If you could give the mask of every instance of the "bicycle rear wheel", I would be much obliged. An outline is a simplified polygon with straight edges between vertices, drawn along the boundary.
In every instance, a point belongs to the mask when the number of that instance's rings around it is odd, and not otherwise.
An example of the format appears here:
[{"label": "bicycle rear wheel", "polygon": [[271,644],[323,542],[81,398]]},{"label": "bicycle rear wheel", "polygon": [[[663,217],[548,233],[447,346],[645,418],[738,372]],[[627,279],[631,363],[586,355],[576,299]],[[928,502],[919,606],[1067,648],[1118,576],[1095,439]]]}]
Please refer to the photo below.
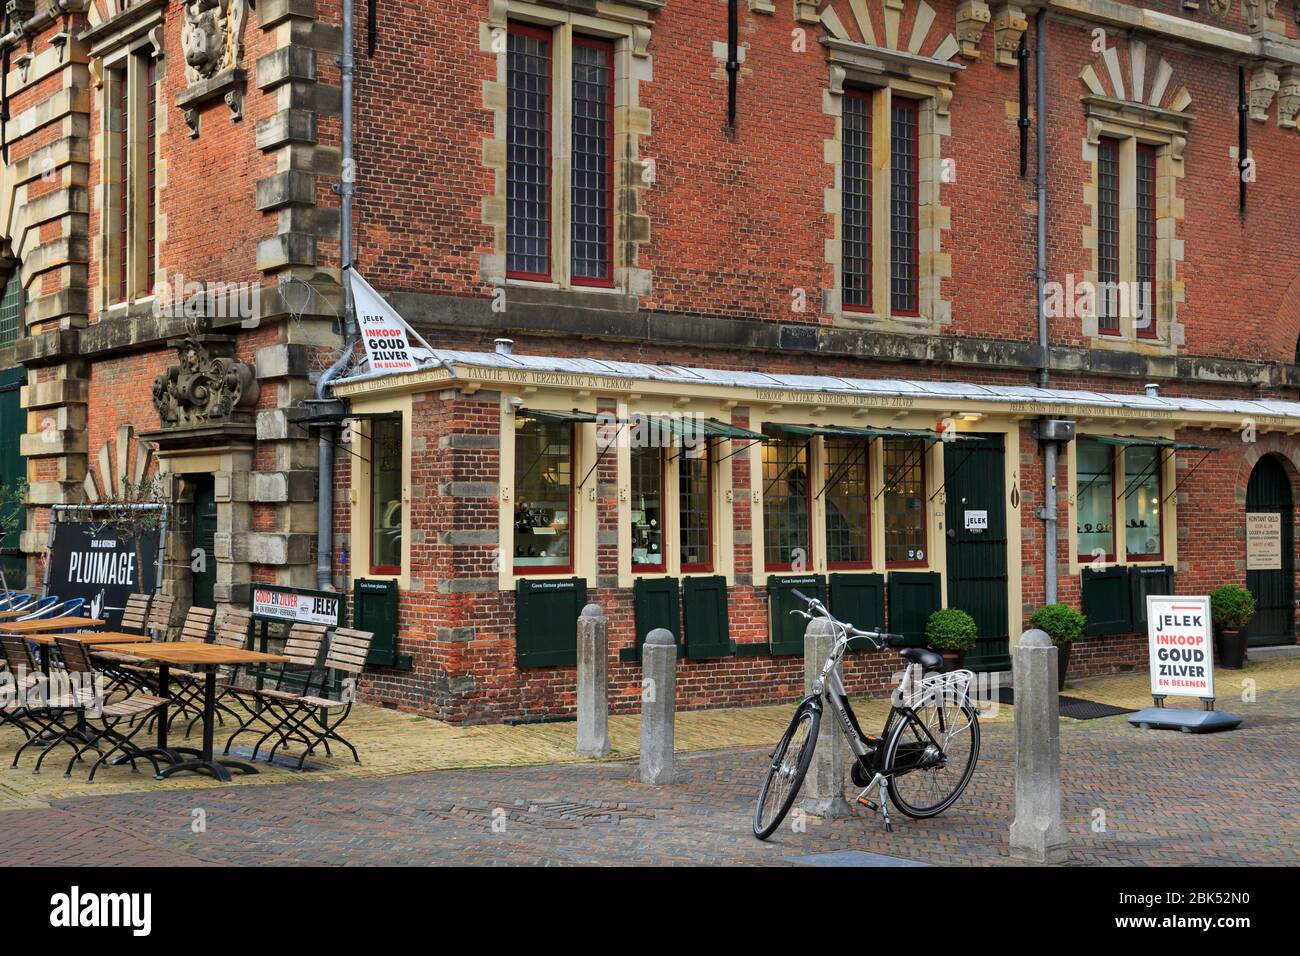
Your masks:
[{"label": "bicycle rear wheel", "polygon": [[980,730],[977,717],[970,703],[966,701],[958,705],[922,709],[921,718],[909,717],[896,724],[887,744],[882,766],[887,774],[890,801],[906,816],[918,819],[936,816],[950,807],[960,796],[972,777],[980,747]]},{"label": "bicycle rear wheel", "polygon": [[766,840],[777,828],[787,814],[797,796],[812,760],[820,724],[821,710],[813,701],[806,701],[799,706],[786,732],[772,754],[769,768],[759,792],[753,823],[754,835],[761,840]]}]

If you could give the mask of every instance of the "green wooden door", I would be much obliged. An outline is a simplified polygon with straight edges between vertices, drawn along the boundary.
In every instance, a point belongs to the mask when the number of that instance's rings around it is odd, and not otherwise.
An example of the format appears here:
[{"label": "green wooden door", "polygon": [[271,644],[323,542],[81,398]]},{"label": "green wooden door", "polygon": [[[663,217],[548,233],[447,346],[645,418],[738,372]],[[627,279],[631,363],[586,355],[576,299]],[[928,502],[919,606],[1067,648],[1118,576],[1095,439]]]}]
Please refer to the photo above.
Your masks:
[{"label": "green wooden door", "polygon": [[978,628],[978,641],[965,655],[964,666],[982,670],[1010,669],[1008,588],[1004,438],[1001,434],[968,436],[944,447],[945,471],[948,606],[964,610],[974,618]]},{"label": "green wooden door", "polygon": [[191,570],[193,602],[194,606],[208,608],[214,607],[214,588],[216,573],[216,562],[213,549],[217,524],[217,515],[213,480],[211,476],[202,476],[197,481],[194,498],[194,537],[193,548],[200,553],[192,556]]},{"label": "green wooden door", "polygon": [[[20,389],[26,378],[24,368],[0,370],[0,483],[12,490],[26,477],[25,460],[20,453],[20,439],[25,430],[25,416],[20,404]],[[10,588],[19,590],[24,587],[26,578],[26,563],[19,549],[20,532],[24,522],[20,521],[19,527],[7,534],[0,535],[0,560],[3,564],[5,578]]]},{"label": "green wooden door", "polygon": [[1289,478],[1281,463],[1274,456],[1265,456],[1255,465],[1248,483],[1246,509],[1248,513],[1277,513],[1281,515],[1281,568],[1274,570],[1247,570],[1246,585],[1256,598],[1256,613],[1248,627],[1249,646],[1291,644],[1295,642],[1294,535],[1293,501]]}]

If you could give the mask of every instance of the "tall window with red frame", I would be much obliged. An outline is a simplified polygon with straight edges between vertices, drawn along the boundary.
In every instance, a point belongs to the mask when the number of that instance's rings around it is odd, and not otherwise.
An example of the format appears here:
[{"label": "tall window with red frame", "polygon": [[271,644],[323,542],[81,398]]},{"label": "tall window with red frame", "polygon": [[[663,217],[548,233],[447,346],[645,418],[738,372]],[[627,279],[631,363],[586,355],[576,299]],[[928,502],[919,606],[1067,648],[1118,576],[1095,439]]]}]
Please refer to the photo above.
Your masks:
[{"label": "tall window with red frame", "polygon": [[919,152],[919,103],[914,99],[894,98],[891,108],[891,207],[890,222],[891,244],[891,311],[897,315],[919,315]]},{"label": "tall window with red frame", "polygon": [[871,120],[871,95],[868,91],[847,89],[843,98],[842,111],[842,302],[846,310],[869,311],[871,307],[872,275],[871,232],[872,203]]},{"label": "tall window with red frame", "polygon": [[666,570],[664,541],[665,505],[663,492],[664,476],[663,448],[650,445],[633,448],[631,452],[632,538],[632,571],[637,572],[662,572]]},{"label": "tall window with red frame", "polygon": [[145,282],[143,290],[144,295],[152,294],[156,276],[156,218],[157,214],[156,187],[157,118],[156,109],[157,81],[157,63],[153,56],[146,53],[141,55],[144,61],[146,104],[145,158],[146,176],[145,218],[147,226],[144,241]]},{"label": "tall window with red frame", "polygon": [[810,443],[807,439],[780,437],[764,442],[762,448],[763,479],[764,561],[768,570],[792,570],[798,565],[809,566],[811,562],[810,489],[809,483]]},{"label": "tall window with red frame", "polygon": [[826,482],[824,493],[827,567],[833,570],[841,570],[870,567],[869,515],[872,501],[869,488],[868,442],[861,439],[827,438],[825,442]]},{"label": "tall window with red frame", "polygon": [[1136,255],[1137,311],[1136,334],[1140,337],[1155,337],[1157,333],[1156,324],[1157,313],[1155,292],[1156,284],[1156,176],[1157,155],[1155,147],[1140,143],[1137,147],[1135,176],[1136,212]]},{"label": "tall window with red frame", "polygon": [[614,47],[609,41],[577,36],[573,39],[571,221],[570,266],[573,283],[583,285],[612,286],[613,212],[613,137]]},{"label": "tall window with red frame", "polygon": [[683,449],[678,462],[680,571],[688,573],[713,571],[712,534],[711,443],[706,439],[700,439],[693,447]]},{"label": "tall window with red frame", "polygon": [[124,68],[109,71],[113,108],[116,115],[110,118],[110,127],[112,134],[113,161],[118,178],[118,187],[113,211],[114,219],[112,233],[117,241],[116,259],[116,273],[113,285],[118,301],[126,301],[128,294],[130,167],[129,157],[130,123],[130,105],[128,71]]},{"label": "tall window with red frame", "polygon": [[1120,234],[1119,228],[1120,150],[1118,141],[1108,138],[1101,138],[1098,145],[1098,287],[1095,297],[1099,332],[1107,334],[1117,334],[1120,330],[1118,307],[1119,258]]},{"label": "tall window with red frame", "polygon": [[925,459],[929,447],[923,439],[885,438],[883,442],[885,484],[884,493],[884,528],[886,565],[890,567],[924,566],[927,562],[926,497]]},{"label": "tall window with red frame", "polygon": [[507,192],[507,275],[516,278],[547,280],[551,277],[551,186],[552,36],[549,30],[511,22],[508,29]]}]

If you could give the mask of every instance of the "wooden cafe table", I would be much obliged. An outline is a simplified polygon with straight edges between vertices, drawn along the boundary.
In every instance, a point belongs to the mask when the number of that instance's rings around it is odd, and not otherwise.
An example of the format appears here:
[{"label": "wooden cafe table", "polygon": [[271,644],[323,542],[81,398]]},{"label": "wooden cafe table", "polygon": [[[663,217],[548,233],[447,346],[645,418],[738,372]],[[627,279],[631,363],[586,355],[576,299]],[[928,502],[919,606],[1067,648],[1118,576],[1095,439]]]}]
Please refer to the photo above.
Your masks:
[{"label": "wooden cafe table", "polygon": [[42,633],[59,632],[70,629],[102,627],[107,621],[101,619],[85,617],[61,617],[4,623],[0,622],[0,633],[25,636]]},{"label": "wooden cafe table", "polygon": [[[250,764],[236,759],[215,759],[213,749],[217,667],[229,665],[288,663],[291,659],[285,656],[194,641],[154,642],[113,644],[113,652],[135,656],[157,663],[159,670],[158,684],[160,698],[169,699],[169,667],[178,665],[204,672],[203,744],[201,750],[168,746],[168,705],[163,705],[157,717],[158,734],[156,746],[146,751],[161,756],[172,763],[157,774],[159,780],[183,771],[205,773],[223,782],[231,782],[230,770],[253,775],[259,771]],[[179,754],[192,754],[194,759],[182,759]]]}]

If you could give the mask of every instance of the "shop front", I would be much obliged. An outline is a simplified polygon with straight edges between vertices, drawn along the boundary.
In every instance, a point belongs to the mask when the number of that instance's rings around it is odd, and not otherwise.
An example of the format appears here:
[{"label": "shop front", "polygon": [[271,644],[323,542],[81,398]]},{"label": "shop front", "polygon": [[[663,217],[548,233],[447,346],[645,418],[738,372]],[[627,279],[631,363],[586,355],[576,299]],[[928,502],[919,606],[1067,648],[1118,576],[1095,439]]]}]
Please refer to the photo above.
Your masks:
[{"label": "shop front", "polygon": [[[1289,455],[1300,405],[1201,401],[952,383],[795,376],[495,353],[434,352],[435,364],[399,374],[362,374],[338,383],[335,394],[349,402],[354,445],[346,534],[355,579],[394,582],[399,592],[398,645],[411,670],[378,674],[366,694],[458,721],[544,718],[573,712],[576,617],[586,602],[598,602],[611,619],[611,703],[617,711],[639,706],[639,646],[650,629],[667,626],[680,640],[682,706],[707,707],[785,699],[802,688],[802,631],[791,590],[819,595],[840,615],[865,628],[884,627],[920,645],[931,612],[957,606],[975,617],[980,635],[965,661],[976,670],[1007,670],[1010,643],[1044,595],[1043,463],[1030,425],[1046,415],[1076,421],[1077,437],[1062,447],[1058,472],[1060,597],[1088,613],[1090,641],[1071,674],[1143,665],[1143,595],[1245,579],[1245,564],[1214,543],[1205,517],[1227,513],[1230,524],[1245,526],[1244,485],[1250,470],[1237,431],[1245,403],[1264,419],[1260,441]],[[848,684],[856,692],[882,691],[893,679],[895,655],[863,650],[848,662]]]}]

